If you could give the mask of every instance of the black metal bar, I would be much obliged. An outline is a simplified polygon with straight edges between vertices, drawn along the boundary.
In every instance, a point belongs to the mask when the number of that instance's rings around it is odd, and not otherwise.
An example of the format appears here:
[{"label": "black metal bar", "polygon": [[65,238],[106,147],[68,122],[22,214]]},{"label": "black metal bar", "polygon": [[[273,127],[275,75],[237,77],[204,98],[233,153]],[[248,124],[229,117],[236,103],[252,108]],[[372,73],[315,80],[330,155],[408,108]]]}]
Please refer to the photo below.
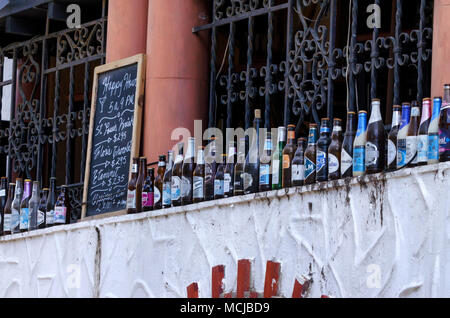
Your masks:
[{"label": "black metal bar", "polygon": [[396,0],[396,19],[395,34],[394,57],[394,92],[393,105],[400,105],[401,102],[400,97],[400,67],[399,63],[400,61],[402,50],[401,41],[400,37],[402,25],[402,0]]},{"label": "black metal bar", "polygon": [[61,64],[50,69],[44,70],[44,74],[48,75],[49,74],[72,67],[80,65],[98,60],[103,59],[107,56],[104,52],[103,54],[100,54],[86,58],[73,61],[69,63]]},{"label": "black metal bar", "polygon": [[245,129],[247,130],[251,125],[251,99],[250,97],[253,86],[252,76],[251,72],[252,72],[251,68],[253,63],[253,40],[254,36],[253,32],[254,24],[254,17],[250,16],[248,19],[248,33],[247,46],[248,44],[247,53],[246,79],[245,87],[246,91],[245,98]]},{"label": "black metal bar", "polygon": [[286,52],[286,67],[284,79],[285,83],[285,89],[284,112],[284,126],[287,127],[290,122],[290,104],[289,91],[291,83],[290,82],[290,74],[291,70],[290,61],[290,53],[292,49],[293,39],[293,0],[288,1],[287,19]]},{"label": "black metal bar", "polygon": [[234,52],[235,44],[235,22],[230,23],[229,45],[228,68],[227,92],[227,124],[226,128],[232,128],[233,110],[233,101],[234,87],[233,78],[235,51]]},{"label": "black metal bar", "polygon": [[74,125],[72,121],[72,115],[74,111],[74,88],[75,84],[74,73],[74,67],[70,67],[69,91],[69,107],[67,115],[66,136],[66,172],[65,183],[66,185],[71,184],[72,180],[71,170],[72,166],[72,134],[73,134],[72,130]]},{"label": "black metal bar", "polygon": [[423,98],[423,78],[424,80],[423,71],[423,60],[424,62],[423,53],[425,44],[423,38],[424,38],[425,20],[425,0],[421,0],[420,7],[420,22],[417,43],[418,54],[417,65],[418,74],[417,85],[417,99],[420,104]]},{"label": "black metal bar", "polygon": [[328,73],[328,87],[327,94],[328,92],[327,101],[327,115],[330,120],[333,119],[333,114],[334,92],[334,85],[333,74],[335,66],[334,56],[334,52],[336,39],[336,33],[335,31],[336,27],[336,23],[337,7],[336,0],[331,0],[330,13],[330,23],[329,40]]},{"label": "black metal bar", "polygon": [[356,66],[356,62],[357,62],[355,53],[357,41],[358,14],[358,0],[353,0],[352,5],[352,20],[351,33],[350,48],[348,48],[347,54],[349,54],[349,64],[347,72],[348,72],[349,98],[348,96],[348,110],[352,112],[356,112],[355,101],[355,84]]},{"label": "black metal bar", "polygon": [[[273,12],[269,10],[268,17],[268,28],[267,35],[268,39],[267,44],[267,56],[266,67],[265,90],[265,106],[264,123],[264,127],[269,130],[270,128],[270,120],[271,98],[272,75],[271,68],[273,56],[272,48],[273,44],[273,33],[274,29],[273,20]],[[274,1],[270,0],[269,5],[269,9],[272,5]]]},{"label": "black metal bar", "polygon": [[[17,75],[17,50],[15,47],[13,50],[13,54],[12,77],[11,97],[10,114],[10,123],[14,121],[15,117],[16,105],[16,97]],[[14,132],[10,124],[9,131],[9,136],[8,141],[9,147],[9,152],[7,160],[8,165],[7,166],[7,176],[9,180],[12,180],[12,171],[14,163],[13,162],[13,158],[11,157],[12,147],[12,141],[14,137]]]},{"label": "black metal bar", "polygon": [[81,182],[84,182],[85,172],[86,157],[87,147],[87,138],[89,131],[88,113],[89,107],[89,97],[90,75],[90,70],[89,63],[85,63],[85,68],[84,73],[85,71],[84,86],[84,103],[83,107],[82,128],[82,151],[80,169],[80,178]]},{"label": "black metal bar", "polygon": [[[379,54],[379,48],[378,50],[377,40],[379,36],[379,29],[375,26],[373,30],[373,34],[371,50],[371,64],[372,62],[371,69],[371,99],[377,98],[377,66]],[[379,0],[375,0],[375,4],[379,6],[380,2]]]},{"label": "black metal bar", "polygon": [[57,144],[59,140],[58,133],[58,127],[57,125],[59,108],[60,94],[60,72],[58,69],[55,74],[55,90],[54,107],[53,122],[52,137],[53,141],[52,146],[52,158],[51,173],[51,177],[56,177],[56,162],[57,148]]}]

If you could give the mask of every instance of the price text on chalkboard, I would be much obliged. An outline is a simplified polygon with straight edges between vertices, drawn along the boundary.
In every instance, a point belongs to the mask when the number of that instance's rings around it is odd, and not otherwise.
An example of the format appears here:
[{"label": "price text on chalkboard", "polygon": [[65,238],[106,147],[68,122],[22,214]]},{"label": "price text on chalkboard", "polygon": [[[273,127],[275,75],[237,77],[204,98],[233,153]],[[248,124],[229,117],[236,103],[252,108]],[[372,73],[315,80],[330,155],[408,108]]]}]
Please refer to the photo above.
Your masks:
[{"label": "price text on chalkboard", "polygon": [[142,108],[143,104],[144,66],[145,59],[144,55],[138,55],[127,59],[98,67],[95,70],[88,151],[83,199],[83,207],[82,218],[89,218],[102,217],[106,215],[118,215],[126,213],[127,188],[130,175],[130,170],[132,158],[138,156],[139,152]]}]

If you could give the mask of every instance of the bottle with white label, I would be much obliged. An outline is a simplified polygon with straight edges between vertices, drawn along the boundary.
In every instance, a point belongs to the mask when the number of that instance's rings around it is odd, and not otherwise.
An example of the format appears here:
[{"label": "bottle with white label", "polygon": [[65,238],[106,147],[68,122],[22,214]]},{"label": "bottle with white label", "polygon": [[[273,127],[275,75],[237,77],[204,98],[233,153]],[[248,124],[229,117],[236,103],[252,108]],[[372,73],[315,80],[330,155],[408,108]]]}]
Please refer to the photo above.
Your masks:
[{"label": "bottle with white label", "polygon": [[163,182],[162,205],[164,209],[169,208],[170,208],[172,204],[171,201],[171,190],[172,180],[173,156],[173,152],[171,149],[168,153],[168,158],[167,167],[164,175]]},{"label": "bottle with white label", "polygon": [[224,175],[224,197],[230,197],[234,196],[234,178],[235,164],[237,160],[237,156],[236,147],[234,141],[233,141],[229,143],[229,147],[227,159],[227,164],[225,168]]},{"label": "bottle with white label", "polygon": [[264,149],[260,161],[260,169],[259,176],[260,174],[259,185],[259,191],[261,192],[270,191],[272,188],[272,179],[271,168],[272,150],[273,152],[271,132],[266,132],[266,136],[264,144]]},{"label": "bottle with white label", "polygon": [[214,180],[214,199],[220,199],[224,198],[224,172],[227,160],[227,156],[226,154],[222,154],[222,159],[218,167],[217,166],[217,171]]},{"label": "bottle with white label", "polygon": [[434,164],[439,163],[439,123],[442,104],[442,97],[435,97],[433,100],[433,107],[432,116],[429,127],[428,134],[428,164]]},{"label": "bottle with white label", "polygon": [[428,130],[431,119],[431,98],[424,98],[422,104],[422,114],[421,121],[418,134],[417,151],[417,166],[427,165],[428,161]]},{"label": "bottle with white label", "polygon": [[12,207],[12,203],[14,199],[15,185],[14,183],[10,183],[9,186],[8,197],[5,205],[3,223],[3,235],[10,235],[11,233],[11,223]]},{"label": "bottle with white label", "polygon": [[416,100],[411,103],[411,118],[409,127],[406,139],[406,162],[408,167],[416,167],[418,160],[417,154],[418,146],[418,134],[420,123],[420,109]]},{"label": "bottle with white label", "polygon": [[39,203],[38,213],[37,220],[37,228],[40,229],[44,229],[46,226],[46,210],[47,202],[49,194],[49,189],[45,187],[42,191],[42,194]]},{"label": "bottle with white label", "polygon": [[366,171],[365,168],[366,167],[365,162],[365,147],[367,140],[367,111],[360,111],[358,114],[358,127],[354,143],[353,152],[353,176],[355,177],[359,176],[364,175]]},{"label": "bottle with white label", "polygon": [[139,158],[133,158],[132,170],[131,179],[129,182],[128,186],[127,199],[127,206],[128,214],[133,214],[138,212],[137,207],[137,193],[136,188],[138,176],[139,168]]},{"label": "bottle with white label", "polygon": [[1,178],[0,191],[0,236],[4,235],[3,234],[4,224],[4,211],[7,199],[8,193],[7,194],[8,188],[8,180],[5,176]]},{"label": "bottle with white label", "polygon": [[296,138],[296,125],[288,125],[287,143],[283,150],[282,155],[283,155],[282,160],[282,188],[288,188],[292,186],[292,161],[294,157],[295,153],[297,149]]},{"label": "bottle with white label", "polygon": [[387,160],[386,164],[387,168],[387,171],[393,171],[397,169],[397,138],[400,127],[401,121],[401,106],[397,105],[393,105],[393,113],[391,129],[388,135],[387,142]]},{"label": "bottle with white label", "polygon": [[365,148],[365,168],[367,174],[373,174],[382,172],[385,168],[385,151],[386,141],[384,125],[381,114],[380,105],[381,104],[379,99],[373,99],[371,106],[371,114],[367,130],[367,138]]},{"label": "bottle with white label", "polygon": [[11,233],[13,234],[20,233],[20,205],[22,200],[23,190],[23,182],[21,178],[17,178],[16,181],[15,193],[14,198],[12,205],[11,220]]},{"label": "bottle with white label", "polygon": [[305,185],[304,184],[305,172],[304,160],[304,156],[306,149],[307,145],[307,141],[306,138],[299,138],[298,141],[297,148],[296,152],[292,161],[292,186],[296,187]]},{"label": "bottle with white label", "polygon": [[183,158],[184,150],[183,152],[184,147],[184,143],[179,143],[178,146],[178,154],[176,158],[172,173],[171,194],[172,206],[181,206],[181,190],[182,174]]},{"label": "bottle with white label", "polygon": [[238,151],[237,160],[234,171],[234,196],[239,196],[244,194],[244,189],[243,178],[245,161],[246,155],[245,157],[246,140],[245,138],[241,138],[239,142],[239,146]]},{"label": "bottle with white label", "polygon": [[45,223],[47,228],[52,227],[54,224],[54,210],[57,198],[56,193],[56,178],[52,177],[50,180],[50,190],[46,204],[46,219]]},{"label": "bottle with white label", "polygon": [[328,180],[337,180],[341,178],[341,169],[340,169],[342,149],[342,144],[343,140],[342,135],[342,120],[335,117],[333,125],[333,130],[331,138],[331,143],[328,150]]},{"label": "bottle with white label", "polygon": [[317,143],[316,164],[316,182],[323,182],[328,180],[328,166],[329,162],[328,157],[328,149],[331,143],[331,124],[329,118],[325,118],[321,120],[320,137]]},{"label": "bottle with white label", "polygon": [[22,200],[20,207],[20,232],[26,232],[28,231],[29,223],[30,210],[29,209],[29,201],[31,197],[31,195],[32,181],[28,179],[26,180],[25,181],[24,188],[24,192]]},{"label": "bottle with white label", "polygon": [[67,187],[68,186],[64,185],[61,187],[61,191],[55,204],[54,224],[57,225],[70,224],[70,211],[68,201],[67,191]]},{"label": "bottle with white label", "polygon": [[406,159],[406,139],[409,128],[410,121],[411,117],[411,105],[408,103],[402,103],[402,119],[401,124],[397,138],[397,169],[400,169],[406,166],[407,162]]},{"label": "bottle with white label", "polygon": [[205,194],[204,189],[205,168],[204,147],[200,146],[198,149],[197,162],[196,167],[193,174],[193,202],[195,203],[199,203],[204,201]]},{"label": "bottle with white label", "polygon": [[32,231],[37,229],[38,225],[39,203],[40,205],[40,186],[39,182],[35,181],[34,183],[33,181],[33,186],[31,199],[29,201],[29,216],[28,231]]},{"label": "bottle with white label", "polygon": [[279,127],[278,130],[277,145],[275,150],[273,154],[272,163],[272,189],[275,190],[282,189],[282,166],[283,150],[286,144],[286,127]]},{"label": "bottle with white label", "polygon": [[194,156],[195,158],[195,138],[189,138],[187,151],[183,162],[182,171],[181,193],[181,197],[182,205],[188,205],[193,203],[193,174],[195,167]]},{"label": "bottle with white label", "polygon": [[316,180],[316,159],[317,151],[318,129],[318,124],[309,124],[309,133],[308,144],[307,148],[305,152],[305,177],[304,181],[305,185],[315,184]]}]

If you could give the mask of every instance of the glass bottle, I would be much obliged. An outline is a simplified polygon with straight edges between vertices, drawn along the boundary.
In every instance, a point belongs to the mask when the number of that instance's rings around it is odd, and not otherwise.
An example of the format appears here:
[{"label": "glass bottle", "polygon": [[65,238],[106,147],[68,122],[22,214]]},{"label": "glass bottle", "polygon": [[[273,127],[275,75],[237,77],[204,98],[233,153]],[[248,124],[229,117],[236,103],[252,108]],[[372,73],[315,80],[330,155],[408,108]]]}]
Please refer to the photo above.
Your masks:
[{"label": "glass bottle", "polygon": [[282,167],[283,151],[286,145],[286,127],[279,127],[278,130],[277,145],[275,150],[273,154],[272,163],[272,189],[275,190],[282,189],[283,184],[282,183]]},{"label": "glass bottle", "polygon": [[408,167],[413,167],[417,166],[418,160],[417,154],[418,146],[418,133],[420,126],[420,109],[416,100],[411,103],[411,118],[409,127],[406,139],[406,162]]},{"label": "glass bottle", "polygon": [[442,97],[435,97],[433,100],[433,110],[428,132],[428,164],[435,164],[439,162],[439,122],[442,104]]},{"label": "glass bottle", "polygon": [[347,126],[342,145],[341,156],[341,177],[346,178],[353,177],[353,150],[354,140],[356,136],[356,112],[347,112]]},{"label": "glass bottle", "polygon": [[173,151],[169,151],[168,154],[168,158],[167,167],[164,175],[163,182],[163,202],[162,204],[164,209],[172,207],[171,206],[171,189],[172,179],[173,157]]},{"label": "glass bottle", "polygon": [[142,197],[142,207],[144,212],[152,211],[154,208],[154,200],[155,188],[154,184],[155,176],[155,172],[154,168],[148,168],[147,171],[146,177],[143,188]]},{"label": "glass bottle", "polygon": [[292,161],[292,186],[298,187],[299,186],[303,186],[304,184],[305,172],[304,161],[304,157],[307,145],[307,141],[306,138],[300,138],[299,140],[298,138],[298,143],[296,152]]},{"label": "glass bottle", "polygon": [[401,123],[401,106],[397,105],[393,105],[393,113],[391,129],[388,135],[387,144],[387,160],[386,164],[387,168],[387,171],[393,171],[397,169],[397,138]]},{"label": "glass bottle", "polygon": [[446,84],[444,87],[444,94],[442,108],[440,112],[439,129],[439,158],[440,162],[445,162],[450,161],[450,84]]},{"label": "glass bottle", "polygon": [[417,165],[422,166],[427,165],[428,161],[428,130],[431,119],[431,112],[432,114],[431,107],[432,109],[431,102],[431,98],[424,98],[422,104],[422,114],[421,121],[418,134],[418,149],[417,151],[418,155]]},{"label": "glass bottle", "polygon": [[127,206],[128,214],[132,214],[137,213],[137,200],[136,187],[139,169],[139,158],[133,158],[133,161],[131,174],[131,178],[128,185],[127,202]]},{"label": "glass bottle", "polygon": [[331,143],[328,150],[328,180],[337,180],[341,178],[341,159],[343,138],[342,135],[342,120],[338,118],[334,119],[333,130],[331,138]]},{"label": "glass bottle", "polygon": [[245,155],[246,140],[245,138],[241,138],[239,142],[239,147],[238,151],[237,162],[235,166],[234,177],[234,194],[235,196],[239,196],[244,194],[244,188],[243,179],[245,160],[246,156]]},{"label": "glass bottle", "polygon": [[17,178],[16,181],[15,193],[14,198],[12,205],[11,222],[11,230],[12,234],[20,233],[20,205],[22,200],[23,192],[23,181],[21,178]]},{"label": "glass bottle", "polygon": [[6,203],[8,196],[8,180],[5,176],[1,178],[0,191],[0,236],[4,235],[3,234],[4,224],[4,211],[6,204]]},{"label": "glass bottle", "polygon": [[31,197],[31,193],[32,181],[28,179],[25,180],[24,189],[24,194],[22,198],[22,201],[20,205],[20,232],[26,232],[28,231],[29,223],[29,218],[30,214],[29,207],[29,201]]},{"label": "glass bottle", "polygon": [[68,202],[67,191],[68,187],[64,184],[61,188],[61,190],[55,205],[54,212],[55,210],[54,219],[54,224],[57,225],[70,224],[70,210]]},{"label": "glass bottle", "polygon": [[195,138],[189,138],[187,151],[184,160],[182,168],[181,196],[182,205],[188,205],[193,203],[193,173],[195,169],[195,153],[194,155],[195,147]]},{"label": "glass bottle", "polygon": [[367,111],[360,111],[358,114],[358,128],[354,143],[353,162],[353,177],[364,175],[366,171],[365,166],[366,168],[365,161],[365,153],[366,153],[365,149],[367,138]]},{"label": "glass bottle", "polygon": [[273,147],[272,146],[272,141],[271,132],[266,132],[266,136],[264,144],[264,148],[262,156],[260,160],[260,169],[259,176],[260,174],[259,185],[259,191],[261,192],[270,191],[272,188],[272,183],[271,164]]},{"label": "glass bottle", "polygon": [[381,104],[379,99],[372,99],[372,107],[369,123],[367,129],[367,136],[365,148],[365,162],[366,166],[365,168],[367,174],[375,174],[384,171],[385,167],[385,148],[386,144],[385,131],[383,120],[381,114],[380,106]]},{"label": "glass bottle", "polygon": [[402,119],[401,124],[397,138],[397,169],[403,168],[407,163],[406,159],[407,151],[407,146],[406,139],[409,128],[411,117],[411,107],[410,103],[402,103]]},{"label": "glass bottle", "polygon": [[172,173],[171,195],[172,199],[172,206],[181,206],[182,202],[181,201],[181,185],[182,171],[184,151],[183,152],[184,147],[183,143],[179,143],[178,146],[178,154],[176,158]]},{"label": "glass bottle", "polygon": [[56,178],[52,177],[50,180],[50,191],[46,204],[46,227],[52,227],[54,224],[54,211],[57,198],[56,191]]},{"label": "glass bottle", "polygon": [[40,196],[40,186],[39,182],[35,181],[34,183],[33,181],[32,195],[29,201],[29,214],[28,231],[32,231],[37,229],[38,227],[38,216],[39,212]]},{"label": "glass bottle", "polygon": [[159,156],[159,160],[157,172],[157,175],[155,179],[154,192],[154,208],[155,210],[162,209],[162,204],[163,198],[162,200],[163,186],[163,181],[166,169],[166,155],[161,155],[163,156]]},{"label": "glass bottle", "polygon": [[193,202],[195,203],[199,203],[204,201],[205,194],[204,189],[205,168],[204,147],[200,146],[198,149],[197,162],[196,167],[193,174]]},{"label": "glass bottle", "polygon": [[259,189],[259,176],[260,154],[259,143],[260,145],[260,136],[261,114],[261,110],[257,109],[256,108],[255,112],[253,136],[249,148],[249,152],[247,155],[244,167],[244,174],[243,178],[244,186],[244,194],[258,193]]},{"label": "glass bottle", "polygon": [[329,118],[325,118],[321,120],[320,137],[317,143],[316,166],[316,182],[323,182],[328,180],[328,149],[331,143],[331,131],[330,122]]},{"label": "glass bottle", "polygon": [[229,143],[229,149],[227,158],[227,162],[224,173],[224,197],[230,197],[234,196],[234,174],[235,166],[237,158],[236,149],[234,141],[233,141]]},{"label": "glass bottle", "polygon": [[139,213],[143,212],[144,191],[143,190],[144,184],[147,177],[147,160],[144,156],[139,159],[139,173],[136,184],[136,199],[137,197],[136,204],[136,212]]},{"label": "glass bottle", "polygon": [[216,156],[217,152],[216,137],[211,137],[210,140],[207,153],[205,155],[205,179],[204,183],[205,189],[205,201],[214,200],[214,180],[217,170],[217,160]]},{"label": "glass bottle", "polygon": [[305,180],[304,182],[307,186],[316,182],[316,155],[317,151],[318,129],[318,124],[309,124],[309,131],[308,146],[305,152]]},{"label": "glass bottle", "polygon": [[11,233],[11,222],[12,208],[12,204],[14,199],[15,185],[14,183],[10,183],[9,186],[8,196],[5,207],[4,212],[4,222],[3,235],[10,235]]},{"label": "glass bottle", "polygon": [[224,173],[227,160],[227,156],[226,154],[222,154],[222,158],[221,162],[217,168],[217,171],[215,176],[214,191],[214,196],[215,200],[224,198]]},{"label": "glass bottle", "polygon": [[39,204],[37,222],[37,228],[40,229],[44,229],[46,226],[46,215],[47,209],[46,211],[48,197],[49,195],[49,190],[48,188],[44,188],[42,192],[42,195],[40,199]]}]

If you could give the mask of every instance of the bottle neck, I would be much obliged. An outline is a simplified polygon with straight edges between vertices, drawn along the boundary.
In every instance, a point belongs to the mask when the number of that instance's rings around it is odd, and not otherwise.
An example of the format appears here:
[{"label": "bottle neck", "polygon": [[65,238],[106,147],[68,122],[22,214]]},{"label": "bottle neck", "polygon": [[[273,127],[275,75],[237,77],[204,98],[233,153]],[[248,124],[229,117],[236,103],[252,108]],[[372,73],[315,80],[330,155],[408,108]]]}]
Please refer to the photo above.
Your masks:
[{"label": "bottle neck", "polygon": [[347,117],[347,123],[346,134],[351,134],[355,133],[355,114],[348,114]]},{"label": "bottle neck", "polygon": [[317,142],[318,137],[317,132],[317,128],[311,128],[309,134],[308,145],[315,145]]},{"label": "bottle neck", "polygon": [[367,118],[364,113],[363,115],[360,115],[359,118],[358,123],[357,136],[360,136],[366,132],[367,128]]},{"label": "bottle neck", "polygon": [[401,123],[401,111],[399,110],[394,110],[393,114],[392,123],[392,128],[399,127]]},{"label": "bottle neck", "polygon": [[382,121],[381,113],[380,108],[380,104],[378,103],[372,103],[372,109],[369,124],[376,123],[374,122]]},{"label": "bottle neck", "polygon": [[190,138],[186,154],[184,160],[186,161],[194,158],[194,154],[195,140],[191,139]]},{"label": "bottle neck", "polygon": [[197,159],[197,165],[203,165],[205,164],[204,151],[205,150],[198,150]]},{"label": "bottle neck", "polygon": [[39,185],[37,184],[33,184],[32,196],[37,198],[39,195]]},{"label": "bottle neck", "polygon": [[31,192],[31,182],[25,182],[24,193],[23,197],[24,199],[30,196]]},{"label": "bottle neck", "polygon": [[14,196],[15,189],[15,185],[10,185],[9,190],[8,197],[11,198]]},{"label": "bottle neck", "polygon": [[427,102],[424,102],[423,104],[422,111],[421,124],[422,124],[431,118],[431,103]]}]

